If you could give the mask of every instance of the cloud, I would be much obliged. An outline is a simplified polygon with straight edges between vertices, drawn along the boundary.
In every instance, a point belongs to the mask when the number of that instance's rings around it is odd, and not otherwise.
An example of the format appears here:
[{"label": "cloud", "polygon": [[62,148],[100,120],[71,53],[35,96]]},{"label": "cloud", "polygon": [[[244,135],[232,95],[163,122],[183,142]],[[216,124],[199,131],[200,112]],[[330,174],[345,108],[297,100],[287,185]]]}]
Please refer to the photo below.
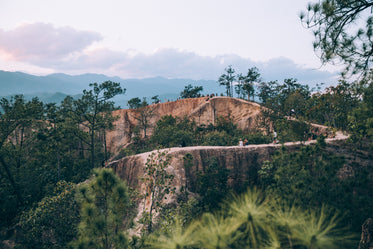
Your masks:
[{"label": "cloud", "polygon": [[278,57],[263,63],[259,63],[257,67],[259,68],[263,76],[265,81],[276,80],[280,81],[287,78],[293,78],[298,79],[300,83],[316,85],[314,84],[318,83],[322,83],[333,84],[337,81],[338,73],[332,73],[328,71],[324,71],[317,68],[309,68],[301,66],[297,64],[293,61],[287,58],[283,57]]},{"label": "cloud", "polygon": [[335,83],[337,74],[313,68],[309,68],[298,65],[293,61],[284,57],[276,58],[266,62],[256,62],[250,59],[241,57],[233,54],[221,55],[213,57],[201,56],[191,52],[172,49],[161,49],[150,55],[140,54],[133,56],[123,56],[124,64],[115,69],[125,77],[144,77],[161,76],[171,78],[209,79],[217,79],[224,71],[224,69],[230,65],[235,69],[236,73],[246,74],[249,68],[256,66],[262,75],[263,80],[267,81],[272,80],[277,80],[282,81],[287,78],[294,78],[298,79],[300,83],[313,85],[323,82],[330,84]]},{"label": "cloud", "polygon": [[129,73],[133,77],[143,75],[144,77],[161,76],[171,78],[215,79],[217,75],[217,71],[220,71],[224,69],[225,65],[221,63],[217,57],[200,56],[192,52],[173,49],[162,49],[150,54],[146,54],[140,53],[133,56],[127,56],[124,64],[119,69]]},{"label": "cloud", "polygon": [[0,29],[0,49],[13,59],[19,61],[25,61],[40,64],[47,64],[51,60],[59,60],[67,57],[73,55],[73,53],[81,51],[94,42],[102,39],[101,35],[97,33],[88,31],[78,31],[70,27],[65,27],[57,28],[50,24],[40,23],[35,23],[31,24],[25,24],[13,30],[7,31]]},{"label": "cloud", "polygon": [[265,62],[258,62],[233,54],[226,54],[214,56],[202,56],[190,51],[168,48],[158,50],[150,54],[141,53],[132,50],[124,51],[116,51],[105,47],[95,48],[89,46],[95,42],[104,39],[99,33],[87,31],[79,31],[69,27],[56,28],[50,24],[36,23],[21,26],[11,31],[0,30],[0,50],[8,54],[14,61],[26,63],[58,72],[74,74],[87,73],[98,73],[125,78],[141,78],[162,76],[168,78],[205,79],[217,80],[227,66],[232,65],[236,72],[245,74],[250,67],[256,66],[262,74],[263,81],[276,80],[281,81],[286,78],[297,78],[300,83],[313,85],[323,82],[330,85],[336,82],[336,74],[318,69],[304,67],[285,57],[275,58]]}]

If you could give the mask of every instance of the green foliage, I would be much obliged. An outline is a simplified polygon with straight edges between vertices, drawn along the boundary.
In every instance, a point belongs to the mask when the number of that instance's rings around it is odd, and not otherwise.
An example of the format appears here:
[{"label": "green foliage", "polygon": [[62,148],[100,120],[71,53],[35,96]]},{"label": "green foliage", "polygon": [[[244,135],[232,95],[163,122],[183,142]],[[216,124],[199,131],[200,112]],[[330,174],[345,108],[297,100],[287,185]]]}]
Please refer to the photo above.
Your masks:
[{"label": "green foliage", "polygon": [[323,203],[346,212],[342,220],[343,223],[350,226],[354,231],[359,232],[361,225],[364,221],[372,212],[373,205],[371,195],[366,192],[366,188],[371,184],[370,175],[365,167],[354,167],[354,176],[344,176],[341,170],[344,166],[345,162],[344,158],[328,153],[321,138],[319,143],[313,146],[303,146],[300,151],[289,153],[284,146],[270,161],[263,164],[259,173],[261,181],[261,185],[285,200],[293,202],[304,208],[317,208]]},{"label": "green foliage", "polygon": [[222,116],[218,116],[220,117],[217,117],[216,122],[215,129],[219,131],[225,131],[226,133],[230,135],[234,135],[238,132],[237,127],[236,123],[235,125],[232,119],[228,117],[228,118]]},{"label": "green foliage", "polygon": [[189,248],[196,245],[195,238],[194,240],[195,234],[195,230],[193,225],[188,226],[185,230],[182,225],[177,221],[167,228],[169,229],[161,234],[152,234],[146,243],[148,245],[152,248],[167,249],[184,249]]},{"label": "green foliage", "polygon": [[143,130],[144,138],[145,140],[147,137],[147,132],[148,128],[152,127],[152,122],[151,124],[150,119],[154,116],[154,112],[155,108],[156,107],[147,105],[145,98],[141,106],[136,109],[136,114],[138,115],[134,118],[138,121],[137,126],[137,127],[142,129]]},{"label": "green foliage", "polygon": [[[111,99],[119,94],[124,94],[126,89],[120,88],[120,83],[116,83],[111,81],[106,81],[100,84],[94,83],[88,85],[93,89],[89,90],[83,90],[83,96],[74,102],[74,118],[77,124],[83,126],[88,132],[79,129],[76,134],[88,147],[90,154],[90,165],[91,169],[102,164],[96,158],[96,154],[100,151],[96,150],[98,146],[97,135],[100,131],[105,134],[105,129],[112,129],[115,117],[113,117],[111,112],[116,109],[114,103]],[[106,149],[103,161],[107,161],[108,157]]]},{"label": "green foliage", "polygon": [[231,137],[224,131],[213,131],[206,134],[203,139],[203,144],[201,145],[210,146],[227,146],[232,144],[231,141]]},{"label": "green foliage", "polygon": [[19,224],[21,228],[21,234],[24,234],[19,238],[22,248],[66,248],[68,242],[75,238],[79,221],[79,210],[78,205],[75,199],[76,185],[72,183],[61,181],[57,185],[52,196],[44,197],[35,207],[28,211],[23,213],[20,219]]},{"label": "green foliage", "polygon": [[81,221],[79,225],[78,240],[73,242],[72,245],[77,248],[126,248],[128,241],[127,237],[124,231],[131,223],[132,213],[130,196],[128,186],[114,173],[112,169],[103,168],[94,170],[94,177],[87,183],[79,186],[77,198],[81,206]]},{"label": "green foliage", "polygon": [[[116,119],[111,115],[111,111],[115,109],[114,104],[111,100],[115,95],[123,93],[125,89],[120,88],[120,84],[109,81],[99,84],[95,83],[90,85],[92,89],[83,91],[83,96],[79,99],[75,100],[71,97],[67,97],[62,101],[60,105],[50,104],[45,105],[42,116],[45,121],[42,126],[38,127],[36,135],[37,140],[32,145],[32,152],[28,152],[37,160],[30,160],[24,164],[39,164],[36,169],[41,168],[50,175],[46,176],[52,185],[56,182],[63,179],[67,181],[79,182],[85,179],[93,166],[101,165],[102,161],[106,160],[109,156],[106,149],[105,134],[107,129],[113,129],[112,122]],[[86,154],[87,150],[91,153],[88,157]],[[45,170],[47,168],[53,170]]]},{"label": "green foliage", "polygon": [[349,128],[353,133],[352,137],[355,143],[360,143],[365,138],[370,139],[371,146],[373,146],[373,84],[370,80],[368,87],[364,90],[363,97],[363,101],[359,103],[358,107],[349,113],[348,119],[349,123]]},{"label": "green foliage", "polygon": [[278,83],[277,81],[271,81],[267,82],[261,82],[259,85],[259,89],[258,96],[261,102],[265,105],[267,102],[267,101],[276,96],[276,94],[275,90]]},{"label": "green foliage", "polygon": [[196,98],[200,96],[200,92],[203,91],[203,87],[201,86],[197,86],[193,87],[190,83],[189,85],[185,86],[184,90],[180,93],[180,97],[183,98]]},{"label": "green foliage", "polygon": [[247,73],[245,76],[241,74],[237,75],[238,84],[237,84],[235,88],[239,98],[241,97],[243,98],[248,95],[248,100],[250,100],[250,97],[254,98],[254,94],[255,90],[254,87],[254,83],[258,83],[261,79],[260,78],[260,74],[258,68],[254,67],[250,68],[249,68]]},{"label": "green foliage", "polygon": [[199,245],[197,248],[215,249],[222,248],[230,248],[237,238],[238,237],[235,233],[238,227],[239,227],[239,223],[233,218],[218,214],[214,215],[210,213],[205,213],[202,217],[198,227],[195,232],[196,236],[195,240],[197,240]]},{"label": "green foliage", "polygon": [[193,145],[193,135],[194,137],[193,131],[195,124],[191,122],[186,118],[182,119],[168,115],[161,118],[156,124],[151,140],[154,143],[164,148],[176,147],[181,146],[183,147]]},{"label": "green foliage", "polygon": [[141,179],[144,183],[147,191],[144,197],[144,203],[150,202],[150,206],[143,212],[141,220],[140,219],[141,224],[145,225],[147,233],[153,232],[153,224],[154,214],[160,211],[163,206],[162,201],[167,198],[167,195],[174,192],[174,190],[171,186],[174,176],[174,175],[168,173],[166,170],[170,163],[171,157],[167,153],[167,151],[157,151],[157,153],[153,152],[148,156],[145,168],[145,176]]},{"label": "green foliage", "polygon": [[267,144],[273,141],[270,136],[263,135],[263,134],[259,132],[255,132],[255,133],[244,134],[242,139],[245,140],[247,140],[248,144]]},{"label": "green foliage", "polygon": [[[170,115],[166,115],[157,121],[152,134],[149,139],[142,138],[139,132],[138,128],[144,129],[139,119],[139,126],[134,129],[135,136],[132,138],[133,143],[124,150],[122,151],[121,155],[130,155],[153,150],[160,147],[162,148],[179,147],[202,145],[219,146],[230,146],[237,145],[239,140],[245,138],[249,139],[250,143],[267,143],[270,137],[262,135],[260,132],[251,131],[251,133],[244,134],[230,118],[218,117],[215,122],[215,125],[203,126],[205,125],[198,126],[195,122],[191,121],[185,117],[183,118],[174,117]],[[141,111],[142,107],[138,110]]]},{"label": "green foliage", "polygon": [[[272,204],[264,197],[256,197],[253,191],[250,198],[261,200],[254,204],[264,210],[270,205],[267,219],[260,224],[253,220],[244,224],[237,212],[242,209],[247,211],[248,200],[244,201],[236,196],[233,202],[240,208],[215,215],[209,214],[194,223],[192,218],[200,216],[201,210],[217,210],[231,191],[228,185],[229,166],[221,165],[214,157],[204,164],[204,169],[193,178],[193,159],[191,154],[184,156],[184,168],[188,181],[176,197],[177,204],[162,205],[161,200],[173,191],[170,184],[172,177],[165,171],[169,162],[166,156],[158,162],[155,155],[147,163],[148,174],[144,179],[151,190],[145,198],[153,202],[152,207],[144,214],[142,222],[150,232],[160,228],[159,233],[151,235],[150,246],[208,248],[212,245],[236,248],[256,247],[281,248],[291,247],[296,248],[332,248],[340,242],[337,238],[346,238],[335,232],[337,219],[326,208],[313,212],[300,211],[309,208],[317,210],[325,203],[340,210],[348,211],[341,221],[357,230],[372,211],[371,194],[367,188],[371,183],[371,173],[368,168],[354,167],[354,177],[341,175],[339,171],[346,161],[329,153],[324,140],[320,137],[316,146],[304,147],[299,152],[289,153],[283,148],[270,160],[265,162],[259,172],[260,182],[275,200],[295,201],[297,205]],[[36,99],[28,102],[21,96],[0,100],[0,195],[1,227],[12,226],[19,217],[23,235],[19,237],[22,248],[65,248],[67,242],[76,236],[78,215],[75,202],[72,198],[75,188],[75,183],[85,180],[90,172],[93,161],[95,167],[110,156],[105,152],[105,130],[113,128],[111,124],[114,119],[108,112],[115,109],[110,99],[121,92],[117,83],[91,84],[92,90],[85,90],[82,98],[77,100],[67,97],[60,105],[43,103]],[[310,127],[301,121],[284,119],[283,115],[290,115],[289,110],[294,109],[295,117],[299,120],[306,119],[352,131],[353,146],[363,145],[362,140],[373,136],[372,106],[373,90],[370,80],[365,78],[366,82],[349,84],[341,81],[338,86],[329,88],[324,92],[311,95],[308,87],[298,84],[296,80],[286,79],[282,85],[275,82],[261,83],[259,96],[267,108],[266,117],[272,120],[281,142],[296,140],[304,140]],[[124,246],[128,244],[124,231],[130,226],[134,208],[129,204],[127,186],[118,187],[109,172],[106,178],[96,171],[94,179],[80,188],[82,212],[82,221],[79,227],[79,239],[74,244],[89,247],[110,247],[106,240]],[[210,126],[199,126],[185,118],[163,117],[157,123],[151,138],[145,139],[140,135],[141,128],[145,136],[151,112],[145,98],[138,109],[138,128],[132,144],[124,150],[125,155],[152,150],[157,147],[204,145],[215,145],[222,146],[237,145],[239,140],[248,139],[250,144],[269,143],[270,137],[251,131],[247,133],[241,132],[230,118],[219,117]],[[129,246],[137,249],[148,240],[144,237],[138,240],[134,239]],[[104,178],[112,182],[112,190],[104,187]],[[195,198],[189,191],[198,192],[200,196]],[[125,201],[120,198],[120,190],[127,194],[123,194]],[[53,190],[57,182],[60,189]],[[160,244],[157,236],[163,236]],[[20,217],[20,209],[25,211]]]},{"label": "green foliage", "polygon": [[306,13],[302,12],[300,17],[305,26],[313,31],[315,40],[313,45],[320,58],[323,63],[341,61],[346,64],[345,73],[350,73],[354,74],[362,72],[366,73],[372,61],[373,49],[373,43],[372,38],[373,32],[373,19],[370,12],[373,3],[371,0],[365,1],[343,0],[324,0],[314,3],[309,3],[307,7]]},{"label": "green foliage", "polygon": [[232,67],[231,65],[224,69],[226,73],[225,73],[220,76],[218,80],[219,84],[219,85],[227,87],[226,88],[226,95],[229,97],[233,97],[233,90],[232,92],[233,83],[236,77],[234,76],[235,71]]},{"label": "green foliage", "polygon": [[309,137],[310,125],[304,122],[296,120],[287,120],[285,117],[284,119],[280,119],[276,120],[275,125],[275,129],[278,134],[278,140],[282,143],[293,141],[305,141]]},{"label": "green foliage", "polygon": [[[193,225],[189,226],[189,225],[193,223],[194,219],[199,216],[203,212],[199,205],[199,201],[195,198],[189,196],[189,192],[185,189],[181,189],[180,192],[176,196],[176,202],[165,205],[161,210],[157,226],[159,228],[150,235],[150,243],[153,247],[158,242],[157,237],[165,235],[163,242],[170,239],[172,249],[172,244],[179,244],[180,247],[182,247],[184,243],[191,245],[193,240],[190,235],[187,235],[188,231],[184,232],[183,228],[188,226],[193,227]],[[183,238],[187,239],[185,242]],[[188,230],[192,232],[192,229]],[[158,246],[162,246],[159,243]]]},{"label": "green foliage", "polygon": [[237,84],[235,86],[235,90],[238,98],[242,98],[243,99],[245,98],[247,94],[246,93],[243,89],[243,85],[244,87],[246,77],[240,73],[241,74],[237,74],[236,79],[237,77]]},{"label": "green foliage", "polygon": [[[343,159],[336,157],[329,157],[326,153],[322,153],[318,147],[306,146],[302,148],[300,152],[288,153],[287,152],[285,147],[274,157],[269,165],[265,167],[273,172],[262,176],[268,184],[269,179],[266,177],[270,177],[272,184],[268,187],[277,193],[283,195],[290,200],[295,200],[300,202],[304,205],[316,206],[320,203],[327,201],[327,195],[329,194],[324,192],[325,183],[322,182],[328,179],[328,184],[333,184],[333,181],[338,181],[336,174],[338,170],[343,164]],[[285,176],[291,176],[290,178]]]},{"label": "green foliage", "polygon": [[293,205],[288,205],[276,196],[266,196],[260,191],[253,189],[240,196],[235,196],[227,202],[223,210],[214,214],[210,213],[206,213],[199,219],[197,219],[186,226],[182,226],[179,222],[175,222],[174,225],[169,227],[169,231],[162,233],[154,233],[150,238],[148,244],[153,248],[211,248],[215,249],[222,248],[301,248],[350,248],[351,244],[351,236],[345,233],[343,226],[338,222],[339,217],[335,210],[324,207],[311,211],[305,210]]},{"label": "green foliage", "polygon": [[152,101],[153,104],[157,104],[160,103],[159,95],[154,95],[156,96],[151,97]]},{"label": "green foliage", "polygon": [[335,87],[332,86],[327,88],[324,92],[314,94],[311,99],[309,99],[307,103],[308,109],[306,113],[307,118],[312,121],[317,123],[327,125],[336,128],[346,130],[348,127],[348,115],[358,104],[359,100],[359,96],[354,90],[355,84],[349,84],[344,81],[340,81],[338,85]]},{"label": "green foliage", "polygon": [[3,200],[0,204],[0,211],[3,215],[0,219],[0,223],[2,227],[12,224],[13,219],[15,218],[18,213],[19,204],[18,203],[16,194],[14,193],[14,189],[11,184],[9,180],[5,177],[5,175],[2,170],[1,172],[2,172],[0,179],[0,196],[1,200]]},{"label": "green foliage", "polygon": [[304,115],[306,108],[305,104],[310,97],[311,94],[308,86],[298,83],[296,79],[289,78],[291,79],[285,79],[283,84],[279,84],[277,81],[265,82],[260,83],[258,95],[264,106],[275,112],[273,113],[281,117],[291,114],[289,113],[293,110],[297,117]]},{"label": "green foliage", "polygon": [[248,193],[240,196],[234,196],[232,202],[228,206],[228,211],[234,218],[238,224],[237,225],[242,233],[242,239],[239,241],[237,241],[239,245],[244,247],[248,245],[251,248],[260,248],[263,243],[262,241],[265,241],[269,239],[267,233],[271,234],[273,232],[272,229],[268,223],[269,219],[268,215],[270,210],[269,207],[268,199],[263,196],[258,190],[254,189]]},{"label": "green foliage", "polygon": [[22,95],[17,95],[8,99],[4,98],[0,100],[0,167],[1,185],[0,194],[5,201],[0,203],[0,208],[3,214],[0,219],[1,226],[12,224],[11,223],[20,210],[31,206],[35,201],[38,201],[47,193],[52,191],[45,186],[58,181],[57,176],[50,171],[46,173],[42,170],[46,167],[45,162],[49,160],[38,155],[45,155],[48,151],[41,150],[39,146],[45,143],[39,139],[37,131],[47,128],[45,122],[43,122],[45,113],[45,105],[36,98],[26,102]]},{"label": "green foliage", "polygon": [[279,142],[300,141],[306,140],[309,136],[310,130],[310,125],[304,122],[306,116],[311,117],[310,113],[317,113],[309,106],[316,105],[316,94],[311,99],[311,93],[308,86],[306,85],[299,84],[296,79],[285,79],[283,84],[279,84],[277,81],[265,82],[260,83],[259,89],[260,90],[258,95],[263,104],[262,112],[262,127],[267,128],[267,134],[271,133],[271,126],[278,134]]},{"label": "green foliage", "polygon": [[133,98],[128,101],[128,105],[130,109],[136,109],[140,107],[141,105],[141,99],[137,97]]},{"label": "green foliage", "polygon": [[205,211],[211,211],[216,210],[221,202],[226,196],[229,191],[228,182],[228,177],[230,170],[219,164],[216,158],[211,158],[209,161],[205,162],[205,167],[203,172],[197,172],[196,191],[201,197],[200,204]]},{"label": "green foliage", "polygon": [[218,146],[228,146],[237,145],[239,141],[243,134],[241,130],[237,129],[237,125],[233,123],[232,119],[220,116],[216,119],[215,126],[213,127],[207,127],[207,129],[211,129],[211,130],[205,133],[202,137],[201,142],[203,145]]}]

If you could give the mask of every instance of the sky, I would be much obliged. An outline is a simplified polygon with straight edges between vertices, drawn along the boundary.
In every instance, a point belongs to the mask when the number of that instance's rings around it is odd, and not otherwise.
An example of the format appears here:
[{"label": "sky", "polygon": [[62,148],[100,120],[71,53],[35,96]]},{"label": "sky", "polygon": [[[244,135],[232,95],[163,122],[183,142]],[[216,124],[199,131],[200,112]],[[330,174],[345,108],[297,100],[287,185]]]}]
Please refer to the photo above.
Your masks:
[{"label": "sky", "polygon": [[309,0],[229,0],[104,0],[0,0],[0,70],[11,71],[20,71],[37,75],[44,75],[54,73],[65,73],[73,75],[88,73],[96,73],[125,78],[143,78],[159,76],[169,78],[208,79],[217,80],[227,66],[232,65],[236,72],[245,74],[249,68],[256,66],[262,74],[263,80],[282,80],[286,78],[294,78],[309,83],[334,83],[341,68],[337,66],[322,66],[312,47],[313,37],[312,32],[302,26],[299,17],[300,12],[306,9]]}]

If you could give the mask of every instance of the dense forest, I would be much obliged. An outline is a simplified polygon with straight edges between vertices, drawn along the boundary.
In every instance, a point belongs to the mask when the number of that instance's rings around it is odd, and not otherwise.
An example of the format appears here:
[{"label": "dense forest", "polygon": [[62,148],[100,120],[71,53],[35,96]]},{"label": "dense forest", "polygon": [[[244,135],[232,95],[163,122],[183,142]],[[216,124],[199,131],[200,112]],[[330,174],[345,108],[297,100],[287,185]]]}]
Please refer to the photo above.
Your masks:
[{"label": "dense forest", "polygon": [[[153,155],[164,159],[152,159],[147,162],[148,178],[144,178],[157,194],[153,212],[144,213],[138,221],[144,227],[140,237],[127,235],[136,215],[136,204],[142,197],[132,190],[109,169],[99,170],[111,157],[105,145],[105,132],[116,127],[112,125],[116,117],[110,114],[116,108],[111,98],[126,91],[117,83],[108,81],[100,84],[91,84],[89,90],[85,90],[81,98],[75,99],[67,97],[59,104],[43,103],[37,99],[26,101],[20,94],[1,101],[1,149],[0,153],[1,173],[1,212],[2,240],[14,239],[17,248],[42,248],[91,247],[100,243],[99,248],[174,248],[178,245],[188,248],[207,248],[214,238],[216,245],[212,248],[241,248],[249,245],[254,248],[261,248],[268,243],[297,248],[302,248],[313,243],[331,243],[336,248],[351,248],[350,242],[357,246],[362,223],[372,214],[372,169],[355,162],[352,175],[340,176],[340,169],[347,163],[343,153],[338,153],[325,144],[323,136],[319,136],[317,145],[304,146],[300,151],[290,152],[283,147],[272,158],[261,165],[256,182],[235,188],[228,187],[228,172],[213,157],[205,171],[198,174],[195,186],[187,186],[179,192],[175,192],[177,203],[162,205],[162,198],[173,190],[168,186],[173,177],[163,172],[169,161],[166,155]],[[362,81],[351,82],[341,81],[335,86],[315,92],[293,79],[287,79],[282,82],[263,82],[251,94],[259,97],[262,107],[262,126],[268,127],[269,122],[273,124],[281,142],[306,140],[309,133],[309,122],[328,125],[331,130],[343,130],[350,134],[350,138],[343,146],[353,154],[366,153],[370,159],[372,144],[372,78],[366,78]],[[224,146],[237,145],[240,139],[245,138],[252,144],[269,143],[273,142],[273,135],[258,129],[243,133],[228,117],[218,117],[214,125],[200,126],[192,121],[167,115],[158,120],[151,135],[142,137],[138,131],[143,128],[140,119],[133,135],[133,142],[122,152],[123,156],[175,146],[214,145]],[[201,87],[186,86],[183,92],[184,98],[197,97]],[[145,99],[132,107],[140,112],[149,105]],[[185,155],[185,166],[192,162]],[[155,171],[160,180],[153,182]],[[239,215],[250,215],[245,219]],[[240,97],[247,97],[242,91]]]}]

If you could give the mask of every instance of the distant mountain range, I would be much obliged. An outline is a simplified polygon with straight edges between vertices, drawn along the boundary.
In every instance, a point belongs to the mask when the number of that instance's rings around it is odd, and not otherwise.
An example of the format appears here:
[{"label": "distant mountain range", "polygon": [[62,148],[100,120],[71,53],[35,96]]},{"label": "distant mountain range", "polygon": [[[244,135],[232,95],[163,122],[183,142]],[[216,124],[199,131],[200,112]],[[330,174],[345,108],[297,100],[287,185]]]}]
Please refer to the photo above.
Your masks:
[{"label": "distant mountain range", "polygon": [[101,83],[108,80],[120,83],[122,87],[126,88],[126,94],[115,98],[116,104],[125,108],[128,100],[135,97],[141,98],[146,97],[150,99],[153,96],[158,95],[162,101],[169,100],[173,100],[177,99],[180,93],[186,85],[191,84],[194,86],[203,86],[203,93],[220,93],[225,91],[224,87],[220,87],[216,81],[212,80],[169,79],[160,77],[140,79],[122,79],[118,77],[111,77],[100,74],[84,74],[74,76],[60,73],[43,76],[37,76],[19,72],[0,71],[0,97],[8,97],[17,94],[23,94],[27,100],[33,97],[37,97],[44,102],[53,102],[58,103],[68,95],[79,97],[84,89],[89,89],[89,84],[94,82]]}]

